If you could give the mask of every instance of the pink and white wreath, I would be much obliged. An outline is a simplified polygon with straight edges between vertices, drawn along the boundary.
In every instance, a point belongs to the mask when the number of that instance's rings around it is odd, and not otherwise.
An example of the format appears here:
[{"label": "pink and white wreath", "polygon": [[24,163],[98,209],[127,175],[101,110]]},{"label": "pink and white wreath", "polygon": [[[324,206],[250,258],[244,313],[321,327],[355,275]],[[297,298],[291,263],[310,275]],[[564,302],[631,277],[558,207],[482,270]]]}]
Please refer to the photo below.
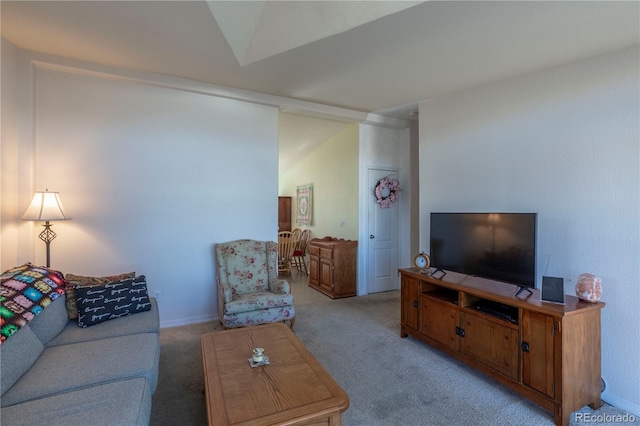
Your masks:
[{"label": "pink and white wreath", "polygon": [[374,189],[374,194],[376,198],[376,202],[383,208],[388,208],[392,205],[398,200],[400,192],[402,191],[400,187],[397,179],[391,176],[388,176],[379,180],[376,185]]}]

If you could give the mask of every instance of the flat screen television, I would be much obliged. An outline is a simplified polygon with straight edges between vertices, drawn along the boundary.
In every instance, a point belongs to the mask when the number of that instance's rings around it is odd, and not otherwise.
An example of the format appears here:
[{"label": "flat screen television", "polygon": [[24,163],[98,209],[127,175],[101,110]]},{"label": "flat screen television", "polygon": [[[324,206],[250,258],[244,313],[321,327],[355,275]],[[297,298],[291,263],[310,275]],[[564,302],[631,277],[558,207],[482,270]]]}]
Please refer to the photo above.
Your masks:
[{"label": "flat screen television", "polygon": [[433,266],[440,269],[514,284],[522,289],[535,288],[536,282],[536,247],[537,213],[431,213],[430,222],[430,259]]}]

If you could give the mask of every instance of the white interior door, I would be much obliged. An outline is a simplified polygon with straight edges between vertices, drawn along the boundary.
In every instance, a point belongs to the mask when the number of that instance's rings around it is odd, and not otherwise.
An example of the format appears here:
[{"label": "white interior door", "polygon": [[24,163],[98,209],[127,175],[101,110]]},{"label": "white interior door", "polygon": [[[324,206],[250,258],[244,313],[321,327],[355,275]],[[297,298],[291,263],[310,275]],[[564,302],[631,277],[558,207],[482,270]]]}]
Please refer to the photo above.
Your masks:
[{"label": "white interior door", "polygon": [[[368,293],[373,293],[394,290],[398,289],[398,211],[398,202],[387,208],[383,208],[376,202],[376,198],[372,195],[369,199],[367,207],[368,214],[367,267],[367,275]],[[387,176],[398,178],[398,171],[393,169],[372,169],[368,169],[368,186],[372,193],[378,181]]]}]

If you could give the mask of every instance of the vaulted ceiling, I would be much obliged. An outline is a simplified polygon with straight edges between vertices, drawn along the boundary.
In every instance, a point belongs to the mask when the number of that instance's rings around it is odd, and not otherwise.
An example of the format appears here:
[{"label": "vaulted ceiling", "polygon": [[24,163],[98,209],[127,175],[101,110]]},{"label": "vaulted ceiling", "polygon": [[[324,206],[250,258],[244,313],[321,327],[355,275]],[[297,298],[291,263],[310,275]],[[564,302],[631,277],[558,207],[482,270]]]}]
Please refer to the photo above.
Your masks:
[{"label": "vaulted ceiling", "polygon": [[297,99],[405,118],[419,101],[575,61],[640,43],[640,3],[636,1],[351,1],[4,1],[0,2],[2,35],[17,47],[92,62],[159,73]]}]

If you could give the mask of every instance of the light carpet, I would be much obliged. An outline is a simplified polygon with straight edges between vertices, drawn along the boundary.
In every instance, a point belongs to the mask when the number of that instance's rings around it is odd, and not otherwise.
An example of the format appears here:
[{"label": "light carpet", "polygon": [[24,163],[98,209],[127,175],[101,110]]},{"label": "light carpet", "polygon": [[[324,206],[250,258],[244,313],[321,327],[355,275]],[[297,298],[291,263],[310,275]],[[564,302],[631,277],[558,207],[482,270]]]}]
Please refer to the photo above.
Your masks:
[{"label": "light carpet", "polygon": [[[350,396],[350,407],[343,414],[343,424],[348,426],[407,425],[553,425],[551,414],[475,370],[412,338],[399,338],[400,294],[396,291],[346,299],[324,301],[296,306],[297,316],[294,331],[298,337]],[[201,334],[222,329],[218,322],[200,324],[161,330],[161,351],[159,384],[153,399],[151,425],[206,425],[206,410],[204,402],[200,338]],[[579,411],[591,415],[621,415],[626,413],[605,403],[600,410],[594,411],[587,406]],[[571,418],[571,425],[581,424],[573,414]]]}]

